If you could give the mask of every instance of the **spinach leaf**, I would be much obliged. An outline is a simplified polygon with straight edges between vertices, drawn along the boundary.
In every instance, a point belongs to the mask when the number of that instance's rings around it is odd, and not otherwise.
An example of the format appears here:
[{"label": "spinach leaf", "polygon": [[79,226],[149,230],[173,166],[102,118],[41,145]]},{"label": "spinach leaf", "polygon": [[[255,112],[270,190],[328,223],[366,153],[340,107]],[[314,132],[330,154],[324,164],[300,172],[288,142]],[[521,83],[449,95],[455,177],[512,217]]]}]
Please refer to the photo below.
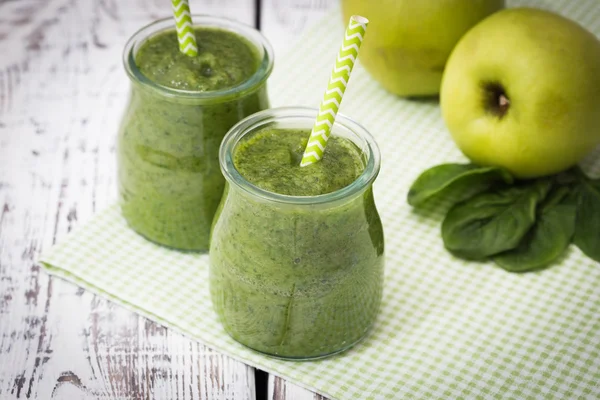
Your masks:
[{"label": "spinach leaf", "polygon": [[573,240],[574,244],[585,254],[596,261],[600,262],[600,180],[590,180],[585,177],[581,177],[578,191],[577,214],[575,222],[575,232]]},{"label": "spinach leaf", "polygon": [[508,171],[500,167],[482,167],[472,164],[441,164],[425,171],[418,177],[409,190],[407,198],[408,203],[415,207],[434,197],[447,194],[452,191],[461,192],[468,192],[472,195],[485,189],[492,183],[496,181],[503,181],[510,184],[514,179]]},{"label": "spinach leaf", "polygon": [[512,249],[518,246],[522,239],[535,222],[537,204],[544,200],[552,185],[551,180],[542,179],[536,181],[485,192],[455,206],[449,211],[442,224],[442,237],[446,248],[456,256],[469,259],[480,259]]},{"label": "spinach leaf", "polygon": [[494,257],[494,261],[505,270],[512,272],[524,272],[543,268],[547,266],[564,252],[571,242],[575,226],[576,204],[570,196],[571,190],[566,186],[562,186],[550,194],[548,198],[539,208],[536,222],[516,248],[499,254]]}]

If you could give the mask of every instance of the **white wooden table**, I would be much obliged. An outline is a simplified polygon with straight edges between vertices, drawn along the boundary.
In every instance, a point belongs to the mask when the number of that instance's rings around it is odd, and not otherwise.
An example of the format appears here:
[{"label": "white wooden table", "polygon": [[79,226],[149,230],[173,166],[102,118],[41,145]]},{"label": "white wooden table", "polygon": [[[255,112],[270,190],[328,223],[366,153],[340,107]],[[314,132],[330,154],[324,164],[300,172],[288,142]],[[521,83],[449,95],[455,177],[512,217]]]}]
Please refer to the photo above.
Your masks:
[{"label": "white wooden table", "polygon": [[[129,85],[121,64],[121,54],[124,44],[135,30],[155,19],[170,15],[170,0],[0,0],[0,399],[24,398],[87,399],[313,399],[319,396],[236,361],[72,285],[48,276],[35,261],[40,253],[77,225],[87,222],[93,214],[116,200],[114,148],[118,124],[127,99]],[[335,6],[336,0],[190,0],[193,12],[227,16],[261,28],[274,47],[277,56],[330,7]]]}]

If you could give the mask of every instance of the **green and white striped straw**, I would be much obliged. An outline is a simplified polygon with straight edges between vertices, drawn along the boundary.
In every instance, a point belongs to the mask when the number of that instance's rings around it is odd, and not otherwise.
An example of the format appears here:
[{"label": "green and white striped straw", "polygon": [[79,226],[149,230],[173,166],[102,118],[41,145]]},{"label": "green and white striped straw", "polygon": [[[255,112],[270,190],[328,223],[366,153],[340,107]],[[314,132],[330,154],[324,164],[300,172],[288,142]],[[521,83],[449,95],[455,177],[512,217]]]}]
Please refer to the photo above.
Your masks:
[{"label": "green and white striped straw", "polygon": [[349,23],[346,29],[344,39],[331,74],[327,88],[320,106],[318,115],[302,158],[301,167],[307,166],[319,161],[323,156],[324,149],[330,136],[332,127],[336,117],[354,65],[368,25],[368,19],[354,14],[350,19]]},{"label": "green and white striped straw", "polygon": [[185,54],[193,57],[198,55],[198,50],[189,7],[188,0],[172,0],[172,6],[176,23],[176,27],[180,51]]}]

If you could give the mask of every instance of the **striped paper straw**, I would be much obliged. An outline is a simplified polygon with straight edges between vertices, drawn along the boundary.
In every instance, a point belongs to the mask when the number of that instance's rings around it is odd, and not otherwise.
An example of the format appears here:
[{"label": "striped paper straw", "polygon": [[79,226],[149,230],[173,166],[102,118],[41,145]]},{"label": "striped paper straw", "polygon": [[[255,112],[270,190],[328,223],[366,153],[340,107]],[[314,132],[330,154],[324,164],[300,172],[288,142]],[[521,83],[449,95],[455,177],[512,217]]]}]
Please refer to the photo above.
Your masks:
[{"label": "striped paper straw", "polygon": [[320,106],[318,115],[302,158],[301,167],[309,165],[319,161],[323,156],[324,149],[330,136],[332,127],[336,117],[354,65],[369,21],[365,18],[354,14],[350,19],[341,48],[338,54],[327,88]]},{"label": "striped paper straw", "polygon": [[198,55],[198,50],[189,7],[188,0],[172,0],[172,5],[174,16],[176,23],[176,27],[180,51],[185,54],[192,57]]}]

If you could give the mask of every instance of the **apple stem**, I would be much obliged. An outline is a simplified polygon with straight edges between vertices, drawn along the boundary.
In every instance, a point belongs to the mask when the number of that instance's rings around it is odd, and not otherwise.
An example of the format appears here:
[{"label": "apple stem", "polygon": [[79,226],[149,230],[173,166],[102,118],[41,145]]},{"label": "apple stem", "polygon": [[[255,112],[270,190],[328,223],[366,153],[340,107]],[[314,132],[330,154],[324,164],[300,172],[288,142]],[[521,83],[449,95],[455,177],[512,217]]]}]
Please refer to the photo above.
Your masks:
[{"label": "apple stem", "polygon": [[510,105],[510,100],[504,88],[500,83],[494,82],[487,82],[482,85],[484,105],[485,110],[491,114],[495,115],[499,118],[503,118],[505,114],[509,111]]}]

